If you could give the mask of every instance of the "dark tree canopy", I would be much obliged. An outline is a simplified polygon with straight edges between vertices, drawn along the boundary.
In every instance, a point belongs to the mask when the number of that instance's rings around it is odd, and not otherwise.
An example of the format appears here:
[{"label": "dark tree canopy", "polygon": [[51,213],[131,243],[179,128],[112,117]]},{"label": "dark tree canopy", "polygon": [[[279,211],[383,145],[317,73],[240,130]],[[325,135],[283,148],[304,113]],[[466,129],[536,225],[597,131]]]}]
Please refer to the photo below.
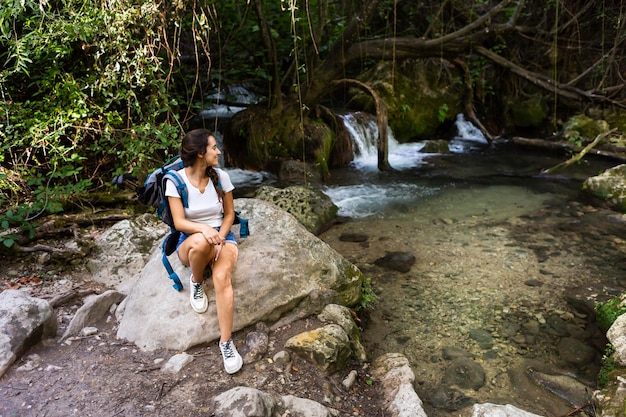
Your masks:
[{"label": "dark tree canopy", "polygon": [[[0,0],[0,92],[3,103],[0,124],[0,188],[1,220],[4,228],[16,225],[33,230],[28,219],[77,206],[84,191],[107,190],[112,175],[128,172],[141,176],[175,151],[181,133],[197,122],[196,115],[210,103],[215,92],[227,85],[247,85],[265,99],[260,105],[238,115],[239,129],[233,132],[231,146],[243,154],[231,157],[231,162],[258,168],[280,158],[311,158],[324,169],[347,162],[350,150],[329,100],[338,91],[348,100],[353,88],[373,96],[384,141],[386,109],[379,92],[362,77],[384,61],[391,78],[413,62],[427,62],[431,71],[463,73],[464,111],[490,135],[484,114],[497,115],[504,99],[522,97],[541,91],[554,113],[584,110],[587,106],[626,107],[625,69],[626,7],[623,1],[538,0],[431,0],[419,1],[367,0],[251,1],[211,0],[184,2],[69,0],[62,2]],[[234,101],[234,97],[220,97],[221,104]]]}]

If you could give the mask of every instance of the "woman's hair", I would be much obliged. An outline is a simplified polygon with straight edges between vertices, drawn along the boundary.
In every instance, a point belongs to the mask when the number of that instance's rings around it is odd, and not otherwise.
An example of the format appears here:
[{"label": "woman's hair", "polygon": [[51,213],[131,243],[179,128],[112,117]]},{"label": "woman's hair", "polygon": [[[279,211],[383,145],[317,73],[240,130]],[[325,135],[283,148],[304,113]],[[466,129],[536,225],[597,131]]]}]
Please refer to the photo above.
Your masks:
[{"label": "woman's hair", "polygon": [[[207,129],[197,129],[187,132],[182,140],[180,148],[180,156],[184,167],[192,166],[195,162],[199,154],[204,155],[209,142],[209,137],[213,136],[213,132]],[[206,169],[206,174],[214,185],[220,201],[221,202],[225,194],[221,187],[218,174],[212,166],[208,166]]]}]

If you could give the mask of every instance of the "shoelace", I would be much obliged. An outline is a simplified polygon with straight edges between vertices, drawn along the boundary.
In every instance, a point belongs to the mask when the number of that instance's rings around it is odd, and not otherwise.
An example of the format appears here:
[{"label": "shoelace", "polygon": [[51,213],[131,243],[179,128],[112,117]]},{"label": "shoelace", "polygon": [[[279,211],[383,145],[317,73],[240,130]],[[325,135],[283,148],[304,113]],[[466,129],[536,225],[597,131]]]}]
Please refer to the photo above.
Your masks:
[{"label": "shoelace", "polygon": [[193,284],[194,288],[194,296],[193,294],[194,299],[199,299],[203,298],[202,287],[202,283],[195,283]]},{"label": "shoelace", "polygon": [[223,355],[226,359],[233,358],[235,355],[230,342],[225,342],[227,343],[220,343],[223,354]]}]

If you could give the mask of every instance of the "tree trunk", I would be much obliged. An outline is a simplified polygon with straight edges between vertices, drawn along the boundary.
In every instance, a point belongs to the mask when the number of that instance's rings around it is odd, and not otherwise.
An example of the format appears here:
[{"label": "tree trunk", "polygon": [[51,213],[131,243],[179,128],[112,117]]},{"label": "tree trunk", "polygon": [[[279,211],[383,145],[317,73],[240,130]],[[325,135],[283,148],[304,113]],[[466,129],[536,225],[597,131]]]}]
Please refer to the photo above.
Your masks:
[{"label": "tree trunk", "polygon": [[377,148],[378,160],[378,168],[381,170],[390,170],[393,168],[389,165],[388,158],[388,118],[386,105],[377,93],[372,88],[357,80],[351,79],[343,79],[339,80],[333,81],[332,85],[335,86],[342,84],[355,87],[360,89],[371,95],[375,101],[378,132]]}]

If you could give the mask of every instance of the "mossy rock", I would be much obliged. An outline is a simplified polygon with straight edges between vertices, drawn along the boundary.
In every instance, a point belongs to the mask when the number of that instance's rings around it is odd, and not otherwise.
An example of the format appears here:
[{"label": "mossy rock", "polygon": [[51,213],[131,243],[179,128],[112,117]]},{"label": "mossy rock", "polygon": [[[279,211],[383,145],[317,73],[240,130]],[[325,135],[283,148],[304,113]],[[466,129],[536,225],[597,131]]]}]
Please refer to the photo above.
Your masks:
[{"label": "mossy rock", "polygon": [[327,195],[320,191],[306,186],[293,186],[282,189],[268,186],[263,186],[257,190],[255,198],[270,202],[291,214],[310,232],[317,235],[327,228],[328,225],[335,220],[338,208]]},{"label": "mossy rock", "polygon": [[422,153],[429,153],[446,154],[450,153],[449,142],[445,140],[431,140],[426,142],[425,146],[419,151]]},{"label": "mossy rock", "polygon": [[582,185],[582,191],[593,199],[599,201],[615,210],[626,213],[626,165],[623,164],[612,168],[605,171],[600,175],[588,178]]},{"label": "mossy rock", "polygon": [[605,120],[594,119],[585,115],[577,115],[572,117],[564,124],[563,133],[564,137],[570,140],[579,140],[583,143],[587,143],[592,141],[599,135],[607,132],[610,130],[609,125]]}]

